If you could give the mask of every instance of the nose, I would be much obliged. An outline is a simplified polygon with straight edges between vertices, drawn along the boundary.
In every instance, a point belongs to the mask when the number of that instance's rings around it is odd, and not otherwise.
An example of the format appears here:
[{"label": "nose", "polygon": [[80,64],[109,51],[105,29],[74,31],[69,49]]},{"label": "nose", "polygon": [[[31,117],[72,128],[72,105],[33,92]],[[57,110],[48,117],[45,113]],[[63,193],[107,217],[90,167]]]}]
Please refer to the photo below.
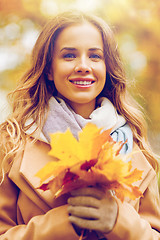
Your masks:
[{"label": "nose", "polygon": [[85,57],[81,57],[83,58],[79,59],[75,67],[75,72],[82,73],[90,73],[91,69],[90,63],[89,63],[88,59],[85,58]]}]

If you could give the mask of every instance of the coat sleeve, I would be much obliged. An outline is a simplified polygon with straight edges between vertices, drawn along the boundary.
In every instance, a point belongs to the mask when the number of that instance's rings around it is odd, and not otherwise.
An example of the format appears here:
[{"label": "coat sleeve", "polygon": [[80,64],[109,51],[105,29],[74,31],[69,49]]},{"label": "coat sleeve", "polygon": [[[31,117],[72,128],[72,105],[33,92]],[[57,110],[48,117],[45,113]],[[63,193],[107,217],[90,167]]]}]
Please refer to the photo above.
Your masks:
[{"label": "coat sleeve", "polygon": [[17,223],[17,202],[19,191],[17,187],[10,179],[6,177],[2,184],[0,186],[0,240],[26,240],[30,239],[35,240],[45,240],[43,239],[52,240],[71,240],[69,239],[75,240],[79,239],[74,230],[71,224],[69,223],[67,213],[67,205],[61,206],[57,208],[49,210],[46,214],[33,217],[26,226],[25,224],[19,225]]},{"label": "coat sleeve", "polygon": [[119,212],[116,224],[112,231],[108,234],[106,234],[107,239],[110,240],[121,240],[125,239],[130,240],[160,240],[160,201],[157,180],[156,176],[155,176],[150,183],[148,187],[144,193],[144,197],[142,199],[141,197],[138,213],[132,205],[126,202],[121,203],[120,201],[117,201],[119,206]]}]

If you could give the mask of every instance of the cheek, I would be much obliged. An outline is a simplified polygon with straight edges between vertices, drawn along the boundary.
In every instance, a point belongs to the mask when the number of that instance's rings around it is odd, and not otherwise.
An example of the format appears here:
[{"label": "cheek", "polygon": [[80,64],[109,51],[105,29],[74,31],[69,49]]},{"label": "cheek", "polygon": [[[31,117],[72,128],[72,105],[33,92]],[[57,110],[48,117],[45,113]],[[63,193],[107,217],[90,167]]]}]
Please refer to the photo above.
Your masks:
[{"label": "cheek", "polygon": [[102,80],[100,80],[101,90],[102,91],[105,85],[106,81],[106,66],[104,66],[106,65],[102,66],[99,72],[100,76],[99,74],[99,78]]},{"label": "cheek", "polygon": [[55,64],[54,68],[54,72],[53,70],[55,76],[58,77],[66,77],[73,71],[74,67],[74,65],[68,62],[62,62],[58,64]]},{"label": "cheek", "polygon": [[105,64],[101,64],[97,70],[97,73],[99,77],[101,80],[102,81],[104,81],[105,83],[106,77],[106,68]]}]

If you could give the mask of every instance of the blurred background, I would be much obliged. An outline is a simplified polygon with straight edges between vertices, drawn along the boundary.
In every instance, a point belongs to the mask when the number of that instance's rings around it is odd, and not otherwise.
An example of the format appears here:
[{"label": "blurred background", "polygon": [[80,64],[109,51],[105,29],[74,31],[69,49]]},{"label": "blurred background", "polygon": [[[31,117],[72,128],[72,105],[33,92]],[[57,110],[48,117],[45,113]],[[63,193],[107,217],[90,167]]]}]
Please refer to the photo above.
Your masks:
[{"label": "blurred background", "polygon": [[123,58],[127,74],[132,83],[132,94],[144,108],[149,127],[148,130],[149,140],[156,153],[160,154],[160,1],[158,0],[96,0],[0,0],[0,122],[4,121],[9,111],[6,98],[8,92],[14,89],[18,80],[26,70],[29,64],[30,56],[33,46],[44,24],[57,13],[69,9],[78,9],[83,11],[95,13],[107,21],[113,30]]}]

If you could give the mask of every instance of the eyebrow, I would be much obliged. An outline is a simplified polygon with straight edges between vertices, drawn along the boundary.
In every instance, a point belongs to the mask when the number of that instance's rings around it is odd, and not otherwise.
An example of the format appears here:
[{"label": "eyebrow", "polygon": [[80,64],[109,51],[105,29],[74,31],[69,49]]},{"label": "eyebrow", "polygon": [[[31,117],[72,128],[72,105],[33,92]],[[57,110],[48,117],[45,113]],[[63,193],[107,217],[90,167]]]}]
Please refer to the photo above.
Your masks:
[{"label": "eyebrow", "polygon": [[[77,49],[72,47],[65,47],[61,49],[60,52],[62,52],[64,50],[73,51],[77,51]],[[104,51],[100,48],[96,47],[94,48],[90,48],[89,51],[95,51],[100,50],[102,52]]]},{"label": "eyebrow", "polygon": [[100,48],[90,48],[89,51],[95,51],[99,50],[103,52],[104,51]]},{"label": "eyebrow", "polygon": [[78,49],[70,47],[69,47],[65,47],[61,49],[60,52],[64,51],[63,50],[76,51]]}]

